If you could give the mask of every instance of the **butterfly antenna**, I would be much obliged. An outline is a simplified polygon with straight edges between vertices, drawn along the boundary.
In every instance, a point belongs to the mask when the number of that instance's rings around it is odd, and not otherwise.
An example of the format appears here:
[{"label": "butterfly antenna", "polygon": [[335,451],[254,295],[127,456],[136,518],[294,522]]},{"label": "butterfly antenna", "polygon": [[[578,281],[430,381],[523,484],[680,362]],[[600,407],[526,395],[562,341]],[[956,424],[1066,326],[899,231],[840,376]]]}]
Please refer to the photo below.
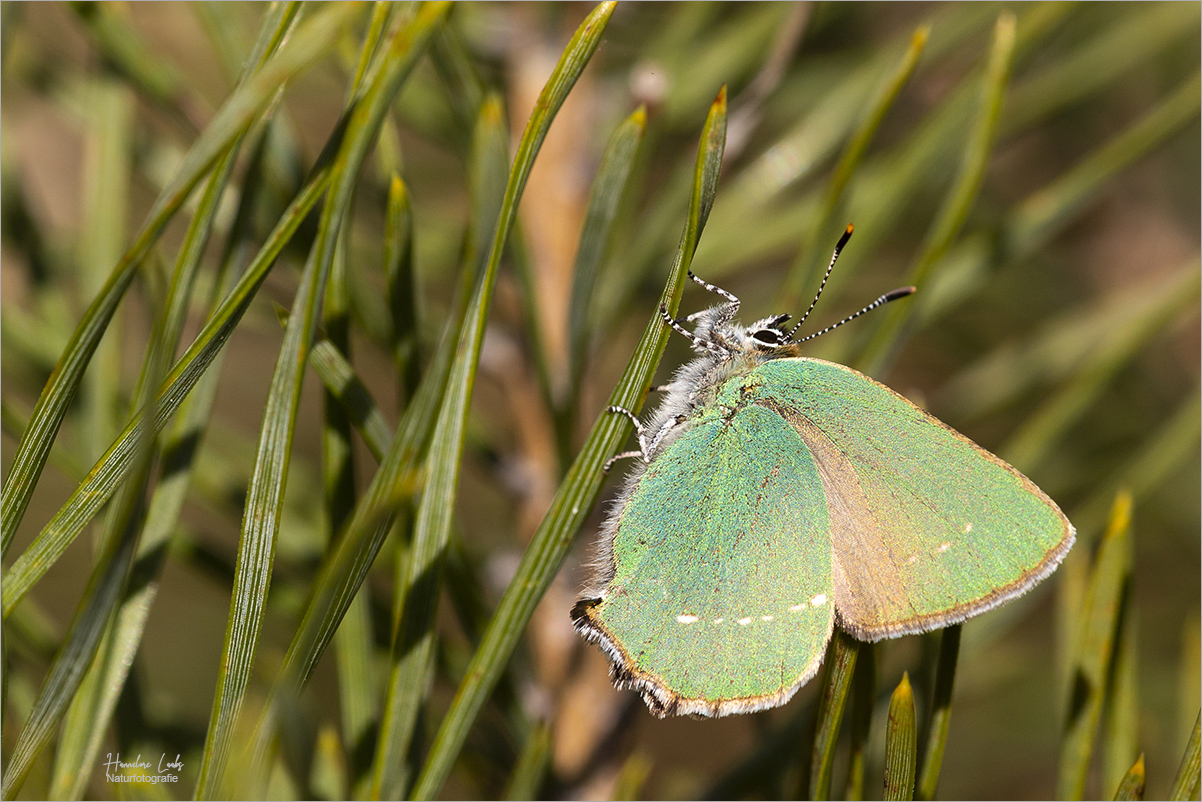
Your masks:
[{"label": "butterfly antenna", "polygon": [[790,331],[785,339],[786,342],[790,341],[794,335],[809,316],[815,307],[822,293],[840,253],[849,240],[854,230],[853,225],[849,224],[838,241],[821,283],[814,298],[806,312]]},{"label": "butterfly antenna", "polygon": [[859,311],[828,327],[805,337],[796,342],[799,344],[815,338],[843,325],[874,309],[892,301],[908,296],[915,292],[916,288],[911,285],[893,290],[883,295]]}]

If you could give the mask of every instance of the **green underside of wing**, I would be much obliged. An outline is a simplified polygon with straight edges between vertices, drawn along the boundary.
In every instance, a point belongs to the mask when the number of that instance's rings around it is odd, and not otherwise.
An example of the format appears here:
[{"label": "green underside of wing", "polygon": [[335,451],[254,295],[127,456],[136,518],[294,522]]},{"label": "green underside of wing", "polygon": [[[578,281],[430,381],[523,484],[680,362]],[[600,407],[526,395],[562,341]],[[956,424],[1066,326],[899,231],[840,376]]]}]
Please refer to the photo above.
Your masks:
[{"label": "green underside of wing", "polygon": [[685,699],[721,700],[746,699],[777,694],[812,673],[823,653],[833,614],[827,510],[822,485],[811,455],[795,429],[771,410],[754,406],[741,409],[729,423],[713,417],[686,432],[652,463],[637,485],[622,515],[613,546],[616,573],[593,616],[628,658],[628,667]]},{"label": "green underside of wing", "polygon": [[875,538],[847,535],[848,527],[832,527],[834,557],[847,570],[849,586],[838,590],[872,597],[839,608],[846,620],[865,629],[930,628],[909,625],[954,620],[1016,595],[1050,571],[1071,541],[1072,529],[1058,508],[1030,480],[892,391],[843,366],[809,359],[783,359],[767,362],[723,390],[730,394],[750,388],[746,397],[782,408],[807,441],[823,469],[855,474],[840,478],[840,495],[862,501],[846,505],[859,526],[875,530]]}]

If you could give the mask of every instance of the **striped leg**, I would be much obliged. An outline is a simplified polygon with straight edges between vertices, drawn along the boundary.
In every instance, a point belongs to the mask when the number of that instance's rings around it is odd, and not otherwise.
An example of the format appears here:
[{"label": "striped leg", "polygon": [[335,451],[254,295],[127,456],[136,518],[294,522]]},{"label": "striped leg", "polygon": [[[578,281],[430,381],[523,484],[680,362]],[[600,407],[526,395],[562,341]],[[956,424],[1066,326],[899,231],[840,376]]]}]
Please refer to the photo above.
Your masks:
[{"label": "striped leg", "polygon": [[650,461],[646,439],[646,431],[640,420],[630,410],[611,404],[607,409],[608,412],[621,414],[629,418],[634,426],[640,449],[622,452],[611,457],[603,467],[603,472],[608,473],[613,464],[619,460],[632,457],[639,457],[645,463]]},{"label": "striped leg", "polygon": [[738,298],[731,293],[721,288],[707,282],[697,276],[690,270],[688,273],[689,278],[705,289],[722,297],[728,300],[733,307],[732,315],[737,312],[741,302]]},{"label": "striped leg", "polygon": [[677,321],[669,315],[665,306],[661,304],[660,309],[661,317],[666,324],[686,338],[696,347],[707,350],[714,353],[725,353],[726,349],[719,344],[702,339],[686,329]]}]

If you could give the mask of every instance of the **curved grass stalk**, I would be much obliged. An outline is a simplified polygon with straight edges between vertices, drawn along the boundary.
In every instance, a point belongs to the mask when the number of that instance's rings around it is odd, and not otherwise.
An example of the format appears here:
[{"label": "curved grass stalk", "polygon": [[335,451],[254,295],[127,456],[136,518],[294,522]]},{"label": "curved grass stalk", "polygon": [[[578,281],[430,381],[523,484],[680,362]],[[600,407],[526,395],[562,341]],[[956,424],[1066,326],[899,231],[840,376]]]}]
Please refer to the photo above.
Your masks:
[{"label": "curved grass stalk", "polygon": [[6,553],[37,482],[51,446],[85,370],[118,305],[145,256],[194,187],[249,126],[278,92],[281,86],[323,54],[338,33],[358,12],[349,6],[332,5],[307,20],[279,53],[265,64],[255,76],[232,95],[192,147],[170,184],[162,191],[137,237],[79,323],[36,405],[9,468],[0,502],[0,554]]},{"label": "curved grass stalk", "polygon": [[503,196],[507,160],[502,152],[499,166],[487,155],[489,138],[483,120],[499,117],[499,101],[493,100],[482,109],[469,176],[472,214],[465,245],[464,267],[441,339],[374,477],[356,506],[352,519],[318,574],[310,600],[288,650],[252,742],[253,765],[266,765],[274,740],[276,707],[299,693],[332,638],[394,524],[399,507],[406,506],[416,481],[418,462],[431,436],[435,417],[440,406],[471,288],[483,270],[487,253],[480,245],[484,232],[494,229]]},{"label": "curved grass stalk", "polygon": [[[602,479],[601,467],[628,432],[626,420],[617,416],[601,415],[559,489],[498,606],[439,731],[411,795],[417,799],[432,798],[443,785],[473,723],[498,680],[540,598],[544,594],[599,493]],[[713,203],[725,140],[726,96],[724,87],[709,110],[698,151],[689,215],[661,302],[672,314],[677,310],[687,271]],[[657,310],[609,401],[633,410],[639,409],[668,339]]]},{"label": "curved grass stalk", "polygon": [[160,384],[154,407],[139,410],[26,550],[13,563],[0,590],[3,615],[6,619],[20,600],[53,565],[84,527],[108,500],[129,472],[138,439],[148,424],[156,434],[160,432],[223,348],[283,249],[328,186],[330,172],[328,165],[319,169],[289,207],[238,283]]},{"label": "curved grass stalk", "polygon": [[401,792],[399,772],[392,769],[408,751],[414,726],[432,680],[434,637],[434,615],[439,591],[442,555],[447,546],[459,474],[467,414],[496,275],[527,178],[554,117],[597,48],[615,4],[605,2],[594,9],[577,30],[540,95],[515,154],[484,274],[478,279],[469,306],[431,443],[426,486],[418,509],[405,584],[397,592],[403,594],[401,624],[394,643],[394,666],[385,724],[388,728],[387,751],[377,752],[377,781],[373,783],[373,795],[393,796]]},{"label": "curved grass stalk", "polygon": [[1111,678],[1115,641],[1123,608],[1128,602],[1133,554],[1131,523],[1131,500],[1129,494],[1120,493],[1115,500],[1108,526],[1095,560],[1076,638],[1074,664],[1059,765],[1056,797],[1070,800],[1083,798],[1104,700]]},{"label": "curved grass stalk", "polygon": [[824,662],[823,679],[817,714],[809,782],[809,798],[813,800],[829,800],[835,748],[846,702],[851,687],[860,644],[845,632],[837,628],[832,636]]},{"label": "curved grass stalk", "polygon": [[[995,29],[993,43],[983,81],[976,118],[964,148],[959,172],[946,196],[926,236],[919,256],[908,274],[906,282],[920,289],[931,272],[946,253],[964,225],[980,190],[988,160],[992,150],[1013,60],[1016,41],[1016,22],[1013,13],[1005,12],[999,16]],[[861,370],[869,375],[879,376],[892,360],[892,355],[901,343],[907,324],[914,312],[914,304],[895,304],[882,313],[879,326],[857,362]]]},{"label": "curved grass stalk", "polygon": [[[404,641],[407,626],[427,627],[431,625],[428,619],[419,626],[410,620],[413,549],[404,553],[404,565],[399,565],[393,645],[380,728],[372,765],[371,791],[374,798],[401,798],[405,782],[412,777],[408,751],[417,717],[428,687],[414,689],[411,685],[416,680],[411,663],[406,671],[406,659],[410,650]],[[493,231],[493,242],[506,234],[501,228],[507,201],[513,202],[509,190],[513,179],[508,177],[503,186],[499,179],[508,173],[507,134],[500,99],[491,95],[481,105],[480,116],[473,135],[473,163],[477,170],[479,208],[494,214],[490,219],[479,218],[480,228],[473,230],[480,233],[473,238],[480,243],[484,231]],[[490,249],[480,269],[473,272],[473,294],[453,338],[455,354],[463,353],[464,337],[471,324],[473,309],[483,320],[479,306],[483,284],[491,268],[494,278],[499,262],[493,260],[494,247]],[[426,526],[448,526],[454,499],[449,499],[445,509],[438,510],[443,520],[430,524],[431,512],[425,501],[430,492],[428,484],[415,522],[414,539],[415,546],[422,536],[420,509],[426,509]],[[451,392],[449,383],[440,403],[438,422],[433,421],[431,452],[437,446],[440,423],[447,402],[445,392]],[[432,576],[424,580],[436,585],[440,583]],[[412,659],[431,659],[429,653]],[[441,491],[453,495],[453,488]],[[454,371],[454,361],[447,370]],[[466,414],[466,399],[462,400]]]},{"label": "curved grass stalk", "polygon": [[275,537],[278,531],[303,374],[316,328],[319,299],[323,296],[343,221],[348,213],[358,173],[391,104],[448,10],[445,2],[425,4],[411,23],[398,32],[369,77],[362,97],[352,105],[344,139],[332,167],[331,187],[308,263],[297,293],[268,395],[254,471],[248,491],[237,565],[220,670],[196,793],[199,798],[217,797],[236,722],[250,677],[274,556]]}]

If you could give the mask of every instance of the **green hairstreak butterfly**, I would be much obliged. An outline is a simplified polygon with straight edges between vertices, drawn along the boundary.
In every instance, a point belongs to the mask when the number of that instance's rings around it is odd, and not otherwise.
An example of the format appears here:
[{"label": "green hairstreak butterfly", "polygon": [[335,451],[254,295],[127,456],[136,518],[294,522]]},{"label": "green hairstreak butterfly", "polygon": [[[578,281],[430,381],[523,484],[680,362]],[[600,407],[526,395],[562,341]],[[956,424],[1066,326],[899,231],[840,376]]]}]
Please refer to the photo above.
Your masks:
[{"label": "green hairstreak butterfly", "polygon": [[[698,356],[677,370],[656,413],[642,424],[628,410],[611,408],[634,419],[639,437],[638,459],[601,530],[594,574],[572,612],[576,629],[608,655],[616,687],[639,690],[653,713],[716,716],[762,710],[783,704],[817,672],[835,624],[865,642],[922,632],[957,623],[1020,595],[1052,572],[1072,546],[1075,530],[1053,501],[1021,473],[886,387],[848,367],[798,355],[801,343],[830,329],[793,341],[799,325],[787,329],[784,314],[741,327],[734,319],[740,302],[732,294],[692,277],[726,301],[685,319],[695,325],[691,333],[664,312],[665,321],[692,341]],[[908,288],[888,294],[836,325],[913,291]],[[850,225],[836,248],[831,267],[852,232]]]}]

